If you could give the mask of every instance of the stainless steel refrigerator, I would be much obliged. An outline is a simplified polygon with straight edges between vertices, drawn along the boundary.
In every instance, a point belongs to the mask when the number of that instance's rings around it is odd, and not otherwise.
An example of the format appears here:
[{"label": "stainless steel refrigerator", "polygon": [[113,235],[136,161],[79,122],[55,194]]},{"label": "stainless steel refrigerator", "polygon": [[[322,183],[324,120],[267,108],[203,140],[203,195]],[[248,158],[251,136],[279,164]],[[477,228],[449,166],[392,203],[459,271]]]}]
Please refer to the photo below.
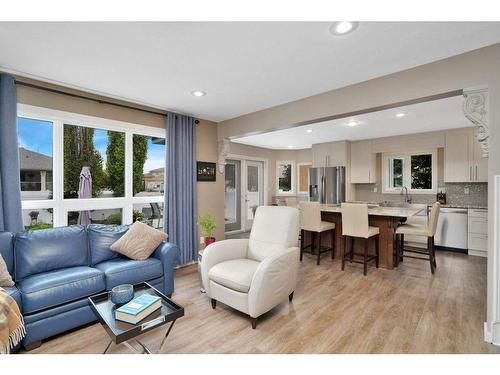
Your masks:
[{"label": "stainless steel refrigerator", "polygon": [[323,204],[340,204],[341,202],[345,202],[345,167],[322,167],[318,168],[309,168],[309,201],[317,201]]}]

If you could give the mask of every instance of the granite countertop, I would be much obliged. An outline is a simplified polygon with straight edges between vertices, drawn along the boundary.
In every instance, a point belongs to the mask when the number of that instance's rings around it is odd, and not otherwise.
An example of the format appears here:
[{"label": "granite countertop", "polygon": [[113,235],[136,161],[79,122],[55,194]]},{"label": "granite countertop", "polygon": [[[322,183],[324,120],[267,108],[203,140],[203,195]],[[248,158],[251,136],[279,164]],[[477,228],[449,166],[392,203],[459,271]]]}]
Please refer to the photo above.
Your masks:
[{"label": "granite countertop", "polygon": [[[481,209],[486,210],[489,208],[486,206],[472,205],[468,205],[450,204],[445,204],[440,206],[443,208],[453,208],[472,209]],[[432,204],[430,204],[427,206],[432,206]]]},{"label": "granite countertop", "polygon": [[[377,216],[398,217],[406,218],[414,216],[422,210],[422,208],[414,208],[392,207],[373,207],[368,209],[368,214]],[[321,209],[323,213],[324,212],[340,213],[341,211],[340,206],[330,205],[322,205]]]}]

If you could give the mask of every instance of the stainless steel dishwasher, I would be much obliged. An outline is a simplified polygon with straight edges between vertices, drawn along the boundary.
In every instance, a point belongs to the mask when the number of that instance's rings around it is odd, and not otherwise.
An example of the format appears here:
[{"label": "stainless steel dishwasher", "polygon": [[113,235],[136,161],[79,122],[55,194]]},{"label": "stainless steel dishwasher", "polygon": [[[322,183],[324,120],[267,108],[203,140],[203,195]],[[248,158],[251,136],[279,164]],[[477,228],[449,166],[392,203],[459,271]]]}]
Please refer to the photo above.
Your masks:
[{"label": "stainless steel dishwasher", "polygon": [[453,250],[458,250],[462,252],[467,252],[468,244],[467,245],[468,227],[468,215],[467,217],[468,210],[464,208],[441,208],[439,215],[436,234],[435,235],[435,245],[449,248]]}]

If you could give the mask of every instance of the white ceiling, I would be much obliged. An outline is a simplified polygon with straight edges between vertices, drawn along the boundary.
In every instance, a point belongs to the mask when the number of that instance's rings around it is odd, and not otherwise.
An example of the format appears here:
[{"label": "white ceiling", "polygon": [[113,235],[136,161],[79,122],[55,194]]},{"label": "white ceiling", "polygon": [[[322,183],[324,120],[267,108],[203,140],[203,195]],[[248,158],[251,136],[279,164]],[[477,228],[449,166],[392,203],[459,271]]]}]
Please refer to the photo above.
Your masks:
[{"label": "white ceiling", "polygon": [[[500,42],[500,23],[464,22],[455,23],[445,22],[422,23],[418,22],[362,22],[354,33],[337,38],[329,34],[330,23],[318,22],[249,22],[245,23],[199,22],[190,23],[174,22],[144,23],[7,23],[0,23],[0,69],[18,73],[89,91],[217,121],[231,118],[433,61]],[[204,90],[209,94],[201,98],[193,97],[190,92],[197,89]]]},{"label": "white ceiling", "polygon": [[[312,144],[343,140],[360,140],[449,129],[473,126],[471,122],[465,118],[462,109],[464,98],[459,96],[449,98],[365,114],[353,117],[318,123],[312,125],[302,126],[266,133],[239,138],[230,140],[233,142],[273,149],[299,149],[310,148]],[[351,127],[347,125],[351,121],[355,121],[358,125]],[[395,116],[399,113],[404,113],[405,117],[399,118]],[[313,129],[312,133],[306,132]]]}]

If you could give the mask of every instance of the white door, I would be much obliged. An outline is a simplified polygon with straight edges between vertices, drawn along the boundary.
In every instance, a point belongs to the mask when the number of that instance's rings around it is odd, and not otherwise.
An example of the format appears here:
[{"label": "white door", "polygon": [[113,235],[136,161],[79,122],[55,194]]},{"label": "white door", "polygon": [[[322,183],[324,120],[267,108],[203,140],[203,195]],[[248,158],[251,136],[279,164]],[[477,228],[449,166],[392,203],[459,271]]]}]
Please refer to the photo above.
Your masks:
[{"label": "white door", "polygon": [[246,161],[245,173],[244,180],[245,180],[244,185],[245,186],[243,199],[244,203],[243,211],[244,213],[245,230],[250,230],[253,222],[254,213],[253,213],[255,208],[263,204],[263,163],[255,161]]}]

